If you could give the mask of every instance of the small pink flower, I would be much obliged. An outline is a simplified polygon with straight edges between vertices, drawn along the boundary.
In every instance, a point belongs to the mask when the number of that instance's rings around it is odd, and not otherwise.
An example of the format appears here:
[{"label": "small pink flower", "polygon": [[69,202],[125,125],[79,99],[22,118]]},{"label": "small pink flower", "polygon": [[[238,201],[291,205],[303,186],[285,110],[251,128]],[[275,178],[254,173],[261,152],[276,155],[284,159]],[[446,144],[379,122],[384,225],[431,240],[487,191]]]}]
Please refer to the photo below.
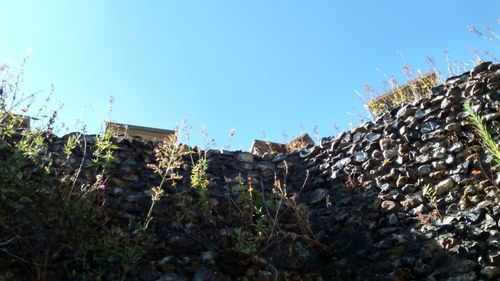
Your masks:
[{"label": "small pink flower", "polygon": [[100,181],[99,184],[99,189],[105,189],[106,188],[106,184],[105,181]]}]

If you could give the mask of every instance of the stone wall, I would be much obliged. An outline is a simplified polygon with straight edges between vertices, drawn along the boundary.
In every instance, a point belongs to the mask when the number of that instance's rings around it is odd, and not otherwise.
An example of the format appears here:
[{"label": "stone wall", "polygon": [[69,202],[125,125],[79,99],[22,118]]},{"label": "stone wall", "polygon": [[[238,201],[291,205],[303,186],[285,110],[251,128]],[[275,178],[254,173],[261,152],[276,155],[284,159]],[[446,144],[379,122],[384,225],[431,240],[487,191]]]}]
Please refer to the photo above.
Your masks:
[{"label": "stone wall", "polygon": [[[150,230],[154,235],[155,247],[140,263],[131,280],[497,280],[500,276],[499,188],[500,182],[500,167],[485,153],[463,110],[463,103],[469,101],[485,119],[497,143],[500,139],[500,64],[483,63],[463,75],[448,79],[445,84],[434,88],[432,97],[399,107],[336,137],[324,138],[319,146],[312,146],[298,152],[274,156],[268,154],[263,157],[240,151],[207,151],[209,211],[196,204],[199,196],[190,186],[190,170],[198,155],[184,157],[185,164],[178,171],[183,177],[174,186],[165,186],[167,194],[154,209]],[[158,185],[161,179],[146,166],[154,161],[154,143],[125,139],[116,143],[119,147],[107,180],[105,204],[109,217],[122,224],[123,230],[144,219],[151,203],[151,187]],[[242,226],[236,202],[242,192],[247,192],[249,186],[261,193],[272,195],[277,182],[302,207],[310,233],[304,232],[304,224],[284,208],[278,219],[280,233],[251,255],[238,251],[233,230]],[[86,159],[80,183],[93,182],[95,170]],[[423,193],[423,188],[427,183],[435,189],[437,210]],[[54,141],[54,150],[59,150],[67,137]],[[75,157],[85,155],[81,151],[75,153]],[[96,143],[89,137],[89,145]]]}]

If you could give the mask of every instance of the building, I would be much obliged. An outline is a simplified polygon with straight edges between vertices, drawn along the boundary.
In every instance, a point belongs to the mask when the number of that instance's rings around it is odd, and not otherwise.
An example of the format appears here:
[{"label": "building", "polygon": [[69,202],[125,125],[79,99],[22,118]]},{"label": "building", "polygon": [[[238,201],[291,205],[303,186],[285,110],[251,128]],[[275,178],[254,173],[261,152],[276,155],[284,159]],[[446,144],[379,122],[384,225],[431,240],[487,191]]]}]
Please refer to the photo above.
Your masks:
[{"label": "building", "polygon": [[282,154],[299,150],[304,148],[309,145],[313,145],[315,144],[312,138],[307,134],[302,134],[302,135],[292,140],[286,144],[277,143],[268,141],[258,140],[254,140],[250,148],[250,153],[261,156],[265,154],[269,154],[273,155]]},{"label": "building", "polygon": [[141,140],[148,141],[162,141],[166,137],[170,135],[175,134],[175,131],[156,128],[147,127],[111,122],[107,122],[106,127],[106,131],[111,133],[113,137],[120,138],[128,138]]}]

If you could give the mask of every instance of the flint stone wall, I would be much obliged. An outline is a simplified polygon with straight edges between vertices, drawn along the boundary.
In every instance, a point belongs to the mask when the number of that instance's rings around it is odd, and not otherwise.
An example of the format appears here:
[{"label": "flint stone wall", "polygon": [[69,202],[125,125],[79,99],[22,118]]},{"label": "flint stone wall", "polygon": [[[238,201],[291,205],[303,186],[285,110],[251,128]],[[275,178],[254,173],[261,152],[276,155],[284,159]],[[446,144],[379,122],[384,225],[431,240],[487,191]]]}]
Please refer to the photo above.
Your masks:
[{"label": "flint stone wall", "polygon": [[[307,211],[307,215],[315,240],[325,247],[300,239],[284,239],[258,254],[271,267],[253,262],[238,263],[246,259],[223,247],[228,238],[224,226],[218,226],[219,231],[209,230],[209,222],[193,220],[193,225],[180,227],[175,217],[182,209],[175,193],[182,195],[188,207],[195,197],[189,186],[189,165],[179,171],[185,178],[174,188],[167,187],[168,194],[155,208],[152,228],[159,240],[157,254],[144,263],[142,280],[237,280],[273,280],[274,268],[300,280],[305,272],[320,274],[324,280],[497,280],[500,276],[500,235],[499,228],[500,206],[499,202],[500,168],[484,151],[463,110],[463,103],[467,101],[483,116],[495,140],[500,142],[500,64],[482,63],[471,71],[447,80],[445,84],[435,88],[433,97],[399,107],[336,137],[324,138],[319,146],[284,155],[262,157],[239,151],[208,151],[208,195],[212,208],[212,215],[223,219],[228,213],[228,202],[238,197],[240,182],[248,183],[265,192],[271,191],[276,179],[286,180],[288,190]],[[159,178],[146,166],[154,161],[153,143],[121,139],[116,161],[110,171],[107,189],[109,216],[122,221],[125,228],[133,220],[143,220],[150,205],[150,188],[159,184]],[[421,189],[426,184],[431,184],[437,191],[437,206],[442,219],[432,218],[433,208]],[[91,165],[86,162],[82,180],[93,181]],[[199,230],[201,237],[190,236],[190,228]],[[234,227],[238,222],[227,220],[227,227]]]}]

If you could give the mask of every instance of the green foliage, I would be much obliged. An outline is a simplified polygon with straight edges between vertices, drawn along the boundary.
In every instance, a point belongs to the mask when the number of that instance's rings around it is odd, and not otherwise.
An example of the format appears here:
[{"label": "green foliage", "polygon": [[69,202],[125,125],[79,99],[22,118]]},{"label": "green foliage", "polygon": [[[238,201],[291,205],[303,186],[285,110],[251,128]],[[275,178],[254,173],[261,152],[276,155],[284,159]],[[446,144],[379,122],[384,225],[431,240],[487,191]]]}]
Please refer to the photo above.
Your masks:
[{"label": "green foliage", "polygon": [[[18,115],[16,115],[9,111],[4,111],[6,112],[0,112],[0,139],[3,140],[6,138],[10,138],[15,132],[15,128],[20,126],[22,123],[22,117]],[[3,88],[0,88],[0,92],[1,90]]]},{"label": "green foliage", "polygon": [[17,149],[22,153],[25,158],[30,160],[36,163],[48,174],[52,166],[52,159],[51,155],[48,155],[47,146],[47,141],[42,131],[37,129],[33,131],[23,131],[23,135],[21,139],[17,144]]},{"label": "green foliage", "polygon": [[427,198],[433,207],[433,208],[437,209],[437,199],[436,192],[435,188],[431,185],[429,184],[425,184],[422,189],[424,197]]},{"label": "green foliage", "polygon": [[130,234],[124,232],[119,228],[113,226],[110,230],[106,231],[104,237],[92,241],[88,241],[84,247],[94,255],[97,259],[109,261],[110,260],[117,261],[125,265],[138,262],[145,250],[141,247],[143,243],[139,243],[130,237]]},{"label": "green foliage", "polygon": [[234,233],[236,237],[236,241],[235,250],[244,253],[248,255],[254,255],[257,251],[257,243],[253,240],[255,240],[255,238],[251,232],[246,231],[241,227],[237,227],[239,228],[234,228]]},{"label": "green foliage", "polygon": [[268,210],[262,207],[258,207],[254,206],[254,215],[256,223],[255,224],[255,230],[256,234],[259,239],[267,238],[267,234],[268,235],[271,228],[272,222],[271,217],[266,214],[265,210]]},{"label": "green foliage", "polygon": [[200,156],[196,164],[192,167],[191,174],[191,186],[195,189],[200,199],[200,203],[207,214],[209,211],[209,204],[206,193],[209,182],[205,177],[208,169],[208,165],[206,157],[207,156],[201,155]]},{"label": "green foliage", "polygon": [[464,106],[465,111],[469,114],[469,119],[475,129],[476,133],[480,138],[482,146],[484,147],[487,152],[494,156],[495,161],[500,165],[500,149],[498,145],[493,138],[481,116],[475,112],[470,103],[465,103]]},{"label": "green foliage", "polygon": [[112,140],[112,136],[111,132],[107,131],[100,135],[96,135],[96,145],[93,154],[94,155],[93,162],[96,165],[102,164],[105,169],[110,168],[111,164],[114,159],[113,151],[119,148],[113,144]]},{"label": "green foliage", "polygon": [[[119,280],[126,280],[127,274],[133,269],[134,269],[141,260],[143,256],[149,249],[152,244],[148,236],[141,232],[135,235],[123,231],[120,227],[112,226],[109,230],[105,230],[102,237],[95,240],[89,241],[84,246],[85,250],[92,256],[94,260],[100,261],[100,265],[107,263],[116,264],[120,266],[116,269],[116,273],[121,276]],[[97,273],[99,277],[105,274],[105,272],[110,270],[111,266],[108,265],[108,268],[99,270]],[[96,280],[95,276],[92,280]]]},{"label": "green foliage", "polygon": [[63,151],[66,157],[66,159],[69,159],[75,149],[79,146],[80,146],[80,140],[81,134],[74,134],[69,136],[63,148]]},{"label": "green foliage", "polygon": [[[0,241],[10,241],[2,245],[3,262],[7,256],[14,263],[24,264],[29,273],[32,273],[31,280],[59,280],[48,273],[53,268],[61,265],[60,258],[71,259],[73,264],[78,260],[90,263],[85,257],[90,248],[89,241],[102,241],[102,250],[105,246],[114,251],[118,251],[113,235],[106,231],[104,214],[101,210],[105,195],[104,171],[96,177],[96,182],[85,184],[80,188],[73,189],[78,177],[79,169],[75,170],[68,166],[68,161],[59,161],[57,154],[53,154],[48,150],[52,146],[51,133],[57,112],[52,113],[45,126],[46,130],[38,129],[30,130],[22,127],[25,117],[12,113],[24,99],[15,100],[20,80],[18,76],[15,83],[5,82],[1,76],[1,85],[15,85],[15,87],[0,87],[0,219]],[[112,144],[110,135],[98,136],[94,161],[107,167],[113,159],[113,150],[117,148]],[[80,135],[70,136],[62,151],[67,160],[75,149],[80,146]],[[121,251],[123,257],[134,257],[133,248],[143,247],[139,242]],[[28,106],[21,110],[27,114]],[[71,181],[63,180],[71,177]],[[73,268],[80,268],[81,264]],[[85,160],[83,156],[81,163]]]},{"label": "green foliage", "polygon": [[265,243],[270,241],[277,234],[275,231],[279,226],[279,215],[281,204],[277,204],[281,199],[269,195],[265,195],[264,192],[257,192],[249,181],[248,186],[242,190],[236,200],[236,202],[241,210],[242,226],[234,229],[235,239],[235,244],[234,249],[243,253],[250,255],[255,255],[258,251],[264,247]]},{"label": "green foliage", "polygon": [[262,193],[255,191],[251,185],[249,185],[249,188],[239,194],[236,200],[236,204],[237,203],[244,206],[248,206],[251,212],[255,211],[255,208],[263,208],[269,210],[270,213],[274,213],[277,209],[276,200],[269,196],[266,196]]},{"label": "green foliage", "polygon": [[441,219],[442,217],[437,204],[437,197],[435,187],[429,184],[425,184],[422,189],[424,197],[429,201],[434,210],[433,211],[431,215],[431,217]]},{"label": "green foliage", "polygon": [[201,195],[199,196],[204,196],[205,193],[209,182],[208,181],[205,177],[206,173],[208,169],[208,165],[207,160],[205,156],[200,156],[199,160],[197,162],[193,167],[191,173],[191,184],[194,189]]}]

